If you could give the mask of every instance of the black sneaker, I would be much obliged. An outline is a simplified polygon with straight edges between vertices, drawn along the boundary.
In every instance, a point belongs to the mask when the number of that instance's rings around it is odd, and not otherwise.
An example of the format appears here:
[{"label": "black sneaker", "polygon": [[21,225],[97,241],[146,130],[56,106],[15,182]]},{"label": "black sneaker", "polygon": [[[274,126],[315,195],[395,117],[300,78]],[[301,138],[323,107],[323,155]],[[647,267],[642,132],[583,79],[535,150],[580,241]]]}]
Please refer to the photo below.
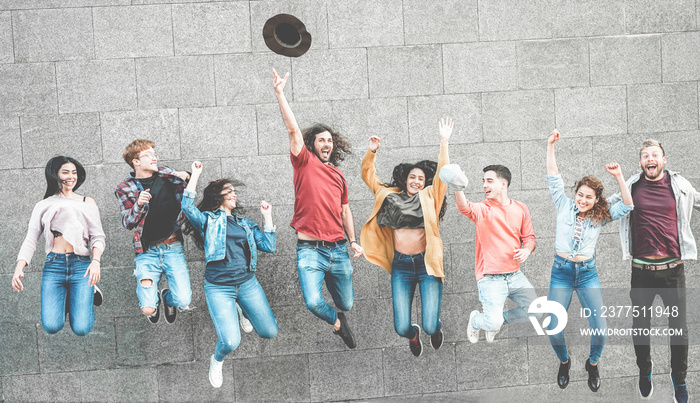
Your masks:
[{"label": "black sneaker", "polygon": [[566,363],[560,363],[557,379],[558,386],[562,389],[564,389],[568,386],[569,382],[569,372],[571,365],[571,357]]},{"label": "black sneaker", "polygon": [[104,297],[102,292],[98,287],[96,284],[94,287],[94,297],[93,302],[94,306],[101,306],[103,302]]},{"label": "black sneaker", "polygon": [[409,340],[409,346],[412,353],[415,357],[419,357],[422,354],[423,348],[420,338],[420,326],[416,324],[413,324],[412,327],[414,331],[414,337]]},{"label": "black sneaker", "polygon": [[431,335],[430,340],[431,345],[434,349],[438,349],[442,346],[444,337],[444,334],[442,329],[441,329],[435,334]]},{"label": "black sneaker", "polygon": [[172,324],[176,319],[177,311],[177,307],[171,306],[167,304],[165,297],[165,293],[171,291],[166,288],[160,291],[160,292],[165,319],[167,323]]},{"label": "black sneaker", "polygon": [[157,296],[158,300],[155,308],[155,312],[149,316],[147,316],[148,320],[153,324],[155,324],[159,321],[161,309],[161,297],[160,293],[157,293]]},{"label": "black sneaker", "polygon": [[588,385],[592,392],[597,392],[601,386],[601,382],[597,365],[591,365],[589,359],[586,360],[585,368],[588,373]]},{"label": "black sneaker", "polygon": [[639,379],[639,391],[642,398],[649,398],[652,396],[653,392],[652,376],[653,370],[653,361],[652,365],[648,375],[644,375],[640,374]]},{"label": "black sneaker", "polygon": [[340,336],[349,349],[353,349],[356,347],[356,343],[354,335],[348,325],[347,321],[343,312],[338,312],[337,315],[338,319],[340,322],[340,326],[339,330],[333,332]]},{"label": "black sneaker", "polygon": [[686,383],[684,382],[683,384],[677,385],[672,376],[671,377],[672,383],[674,387],[674,403],[687,403],[689,399],[689,396]]}]

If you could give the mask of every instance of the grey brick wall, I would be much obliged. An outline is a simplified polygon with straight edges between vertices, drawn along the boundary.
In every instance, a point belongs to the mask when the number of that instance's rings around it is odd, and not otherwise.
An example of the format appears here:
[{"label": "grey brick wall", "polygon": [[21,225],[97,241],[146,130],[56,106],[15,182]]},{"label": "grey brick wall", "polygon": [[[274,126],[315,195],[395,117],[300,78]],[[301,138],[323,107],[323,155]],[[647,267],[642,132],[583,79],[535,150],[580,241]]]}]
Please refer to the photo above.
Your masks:
[{"label": "grey brick wall", "polygon": [[[554,210],[545,186],[545,138],[555,126],[564,134],[558,150],[559,165],[567,184],[588,173],[600,176],[611,194],[615,184],[603,169],[606,162],[620,161],[627,177],[636,170],[639,141],[652,136],[665,143],[670,168],[681,171],[699,189],[700,0],[311,0],[275,1],[137,0],[0,0],[0,181],[2,188],[0,228],[0,285],[0,401],[274,401],[384,400],[395,401],[629,401],[637,397],[635,360],[630,340],[610,341],[601,360],[602,388],[596,395],[587,390],[583,365],[589,347],[572,344],[572,384],[562,392],[555,384],[557,361],[545,338],[514,328],[504,329],[494,344],[469,344],[466,334],[468,312],[480,306],[473,273],[474,225],[456,211],[451,194],[446,219],[442,224],[447,280],[441,308],[447,343],[435,352],[424,339],[426,351],[417,360],[394,332],[389,275],[362,259],[353,261],[356,303],[349,317],[359,343],[352,352],[305,308],[295,267],[294,234],[289,225],[293,207],[292,168],[288,158],[288,142],[272,89],[270,68],[292,72],[286,93],[302,127],[320,121],[338,128],[352,141],[354,153],[341,164],[349,183],[357,233],[373,206],[372,196],[360,179],[360,162],[370,134],[383,137],[377,172],[387,180],[395,163],[438,157],[437,118],[452,115],[457,123],[450,150],[452,161],[462,165],[472,182],[468,197],[479,200],[481,167],[493,163],[507,164],[513,172],[512,196],[529,204],[539,244],[522,269],[536,287],[547,288],[554,247]],[[113,190],[129,170],[120,157],[125,145],[139,137],[152,138],[164,164],[183,170],[196,158],[206,163],[205,182],[222,176],[242,180],[240,200],[251,207],[261,198],[272,202],[278,231],[278,253],[261,256],[258,275],[279,321],[279,335],[270,341],[244,334],[239,348],[225,362],[223,388],[214,390],[207,380],[208,360],[217,338],[203,298],[203,254],[187,242],[195,311],[181,315],[175,325],[149,325],[138,311],[129,231],[122,229]],[[88,178],[81,192],[97,199],[108,238],[101,284],[107,302],[96,310],[96,326],[90,335],[80,339],[67,328],[50,337],[39,325],[42,244],[26,272],[24,293],[14,293],[9,286],[16,257],[33,205],[44,193],[43,165],[52,155],[69,154],[86,165]],[[288,59],[266,49],[261,33],[264,20],[280,12],[299,16],[313,36],[313,46],[302,58]],[[630,267],[621,261],[616,223],[604,228],[596,255],[603,287],[627,289]],[[665,338],[654,339],[655,399],[670,402],[669,351]],[[691,309],[690,394],[700,385],[697,311]],[[686,266],[689,289],[699,287],[698,262]],[[696,217],[692,228],[700,239],[700,218]],[[414,317],[419,320],[420,302],[416,299]],[[253,207],[247,216],[259,220]]]}]

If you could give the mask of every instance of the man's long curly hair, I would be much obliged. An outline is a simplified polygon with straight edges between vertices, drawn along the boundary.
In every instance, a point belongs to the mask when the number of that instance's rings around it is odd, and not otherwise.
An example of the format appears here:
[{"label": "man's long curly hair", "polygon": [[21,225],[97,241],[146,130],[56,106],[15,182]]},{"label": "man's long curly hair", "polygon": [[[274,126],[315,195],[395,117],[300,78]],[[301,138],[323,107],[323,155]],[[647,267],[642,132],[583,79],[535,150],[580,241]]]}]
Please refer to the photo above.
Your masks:
[{"label": "man's long curly hair", "polygon": [[[198,209],[202,212],[214,211],[220,207],[224,200],[224,196],[220,194],[226,184],[234,185],[233,181],[229,179],[219,179],[211,182],[210,181],[203,191],[203,198],[197,206]],[[204,250],[204,240],[201,236],[198,230],[195,229],[190,222],[186,220],[183,232],[184,234],[192,236],[196,245],[200,250]],[[244,209],[239,203],[237,198],[236,207],[231,212],[238,215],[244,214]]]},{"label": "man's long curly hair", "polygon": [[[433,185],[433,179],[437,171],[437,162],[429,160],[423,160],[414,164],[404,163],[399,164],[394,167],[392,175],[392,182],[388,184],[382,184],[386,187],[398,187],[403,192],[407,192],[407,179],[410,172],[416,168],[421,169],[425,175],[425,181],[424,188]],[[447,208],[446,198],[444,198],[441,209],[438,216],[439,220],[443,220]]]},{"label": "man's long curly hair", "polygon": [[351,153],[351,145],[344,136],[339,133],[332,130],[329,126],[322,124],[316,124],[311,127],[304,130],[302,134],[305,146],[320,159],[314,148],[314,144],[317,134],[327,131],[331,134],[333,143],[333,148],[328,162],[334,166],[338,166],[340,162],[344,160],[346,155]]},{"label": "man's long curly hair", "polygon": [[594,206],[589,210],[579,215],[582,219],[590,218],[594,221],[595,225],[599,225],[603,220],[612,220],[611,216],[608,210],[608,203],[603,195],[604,187],[600,180],[593,176],[585,176],[575,184],[574,189],[576,194],[581,186],[586,186],[592,189],[595,193],[595,195],[598,199]]}]

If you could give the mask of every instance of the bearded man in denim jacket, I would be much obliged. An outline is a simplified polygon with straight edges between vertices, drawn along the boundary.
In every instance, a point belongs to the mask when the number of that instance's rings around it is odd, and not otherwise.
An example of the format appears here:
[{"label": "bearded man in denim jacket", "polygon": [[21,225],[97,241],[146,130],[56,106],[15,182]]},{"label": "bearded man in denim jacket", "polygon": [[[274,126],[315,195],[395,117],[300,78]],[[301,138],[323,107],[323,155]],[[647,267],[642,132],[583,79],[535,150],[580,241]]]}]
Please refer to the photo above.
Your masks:
[{"label": "bearded man in denim jacket", "polygon": [[[684,268],[684,260],[697,260],[697,248],[691,228],[691,216],[693,208],[700,209],[700,194],[689,181],[676,172],[665,170],[666,158],[661,143],[655,140],[645,140],[642,145],[639,162],[641,171],[629,178],[627,185],[631,192],[635,208],[633,212],[620,220],[620,236],[624,261],[632,257],[631,289],[630,294],[632,306],[638,307],[640,314],[633,318],[633,326],[638,332],[633,335],[633,340],[639,372],[639,390],[642,397],[647,398],[654,393],[651,378],[653,367],[650,351],[650,335],[640,330],[649,329],[654,298],[658,293],[668,310],[669,331],[675,332],[670,338],[671,360],[671,377],[674,388],[674,399],[678,402],[688,402],[688,393],[686,383],[688,348],[688,329],[686,315],[686,288]],[[608,200],[613,205],[620,198],[618,193]]]}]

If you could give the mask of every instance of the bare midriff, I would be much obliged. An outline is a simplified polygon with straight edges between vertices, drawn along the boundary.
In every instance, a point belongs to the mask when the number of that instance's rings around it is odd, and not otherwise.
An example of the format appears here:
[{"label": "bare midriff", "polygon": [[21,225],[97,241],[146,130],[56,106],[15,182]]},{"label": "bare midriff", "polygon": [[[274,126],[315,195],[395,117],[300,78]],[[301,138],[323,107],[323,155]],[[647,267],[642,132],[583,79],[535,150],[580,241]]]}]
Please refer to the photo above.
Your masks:
[{"label": "bare midriff", "polygon": [[53,243],[53,247],[51,251],[55,253],[65,254],[74,252],[74,248],[70,243],[65,240],[63,236],[59,236],[54,238]]},{"label": "bare midriff", "polygon": [[670,256],[662,255],[651,255],[647,256],[643,256],[642,259],[653,260],[663,259],[668,257]]},{"label": "bare midriff", "polygon": [[404,228],[402,229],[393,229],[394,237],[394,248],[397,252],[408,255],[411,255],[425,252],[426,248],[426,243],[425,228],[416,228],[414,229]]},{"label": "bare midriff", "polygon": [[317,241],[322,241],[324,240],[299,232],[297,232],[297,235],[298,239],[302,240]]},{"label": "bare midriff", "polygon": [[574,261],[577,262],[589,260],[591,257],[580,255],[576,255],[575,257],[571,258],[569,254],[557,252],[556,254],[561,257],[570,261]]}]

